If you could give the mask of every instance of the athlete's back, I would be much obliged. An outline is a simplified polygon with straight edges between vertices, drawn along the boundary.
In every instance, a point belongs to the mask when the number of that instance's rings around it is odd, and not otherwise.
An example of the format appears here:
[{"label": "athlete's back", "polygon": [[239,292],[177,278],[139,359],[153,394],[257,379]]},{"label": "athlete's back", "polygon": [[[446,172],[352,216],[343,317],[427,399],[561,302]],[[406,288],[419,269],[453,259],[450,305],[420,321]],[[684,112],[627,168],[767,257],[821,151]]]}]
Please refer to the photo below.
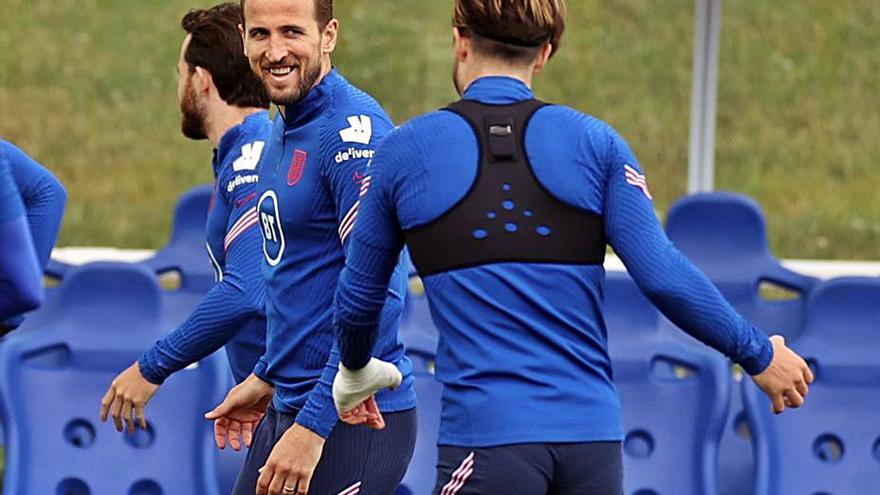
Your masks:
[{"label": "athlete's back", "polygon": [[[601,261],[554,260],[554,252],[540,262],[529,261],[530,255],[495,259],[490,251],[483,261],[427,273],[423,280],[441,337],[437,362],[437,376],[445,385],[443,422],[439,443],[473,447],[528,442],[565,442],[621,440],[619,401],[612,385],[605,324],[602,316],[604,272]],[[674,250],[659,226],[641,168],[624,140],[607,124],[568,108],[549,105],[536,109],[526,123],[523,146],[537,186],[572,210],[599,218],[603,237],[619,254],[643,290],[666,312],[688,315],[684,327],[754,370],[770,359],[765,337],[731,311],[712,312],[713,303],[728,308],[708,281]],[[415,237],[445,217],[488,185],[477,182],[479,169],[499,164],[480,164],[482,150],[472,126],[461,115],[443,110],[413,120],[390,134],[378,151],[372,167],[372,193],[395,214],[409,244],[417,269],[425,271],[418,260],[435,258],[438,253],[420,253]],[[499,235],[505,243],[525,246],[572,233],[553,230],[553,219],[532,205],[533,191],[517,191],[512,184],[502,183],[498,202],[473,211],[473,224],[443,234],[478,251]],[[486,77],[471,84],[463,98],[498,108],[531,100],[533,95],[526,85],[512,78]],[[355,234],[358,241],[383,246],[395,237],[365,213]],[[681,297],[693,297],[689,308],[677,305]],[[584,222],[583,230],[597,228]],[[720,329],[717,335],[704,329]]]}]

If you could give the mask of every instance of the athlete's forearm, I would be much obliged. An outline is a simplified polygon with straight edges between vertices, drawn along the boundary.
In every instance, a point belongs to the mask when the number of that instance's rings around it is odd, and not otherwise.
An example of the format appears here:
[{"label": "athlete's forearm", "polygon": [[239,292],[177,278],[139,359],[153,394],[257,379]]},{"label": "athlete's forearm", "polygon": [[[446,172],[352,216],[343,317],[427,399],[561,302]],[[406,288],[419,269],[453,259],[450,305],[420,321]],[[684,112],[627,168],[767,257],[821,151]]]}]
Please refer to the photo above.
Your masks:
[{"label": "athlete's forearm", "polygon": [[261,308],[257,305],[250,303],[250,295],[227,279],[213,287],[186,321],[173,332],[162,339],[143,354],[139,362],[142,373],[147,380],[155,384],[161,384],[170,375],[211,354],[226,344],[247,321],[260,313]]},{"label": "athlete's forearm", "polygon": [[355,234],[347,257],[346,266],[341,274],[335,298],[334,324],[339,344],[342,363],[348,368],[355,370],[364,367],[372,356],[373,347],[377,336],[380,314],[385,302],[390,278],[398,261],[400,249],[389,249],[375,247],[361,241]]}]

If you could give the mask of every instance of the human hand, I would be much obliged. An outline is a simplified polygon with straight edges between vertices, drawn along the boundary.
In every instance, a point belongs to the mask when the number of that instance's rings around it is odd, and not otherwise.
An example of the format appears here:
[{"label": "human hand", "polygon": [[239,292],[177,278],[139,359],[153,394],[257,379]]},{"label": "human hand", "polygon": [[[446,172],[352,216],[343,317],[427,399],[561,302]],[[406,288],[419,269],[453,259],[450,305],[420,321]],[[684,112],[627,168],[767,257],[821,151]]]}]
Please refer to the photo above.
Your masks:
[{"label": "human hand", "polygon": [[396,388],[402,381],[402,376],[399,370],[393,364],[372,358],[365,367],[359,370],[350,370],[340,363],[339,370],[334,379],[333,388],[334,401],[341,420],[351,425],[365,424],[369,427],[377,430],[384,428],[385,424],[375,400],[375,393],[384,388]]},{"label": "human hand", "polygon": [[[123,432],[123,419],[128,427],[129,433],[133,434],[136,428],[135,419],[143,430],[147,429],[145,414],[145,407],[147,403],[158,390],[159,386],[150,382],[144,378],[140,371],[139,364],[136,362],[118,375],[113,381],[101,401],[100,419],[103,423],[111,412],[117,431]],[[135,409],[135,417],[132,417],[132,409]]]},{"label": "human hand", "polygon": [[222,403],[206,414],[205,418],[214,421],[214,432],[215,442],[219,449],[224,449],[228,443],[234,450],[239,451],[242,443],[249,448],[253,437],[253,432],[265,413],[274,391],[272,385],[251,374],[246,380],[231,389]]},{"label": "human hand", "polygon": [[257,482],[256,495],[304,495],[308,493],[310,482],[321,456],[325,440],[314,432],[298,424],[294,424],[286,431],[273,448],[265,465],[259,470],[260,476]]},{"label": "human hand", "polygon": [[812,383],[814,379],[813,374],[806,362],[797,354],[785,345],[784,337],[775,335],[770,338],[774,353],[772,360],[768,366],[763,372],[752,377],[757,386],[769,397],[772,403],[772,411],[776,414],[782,413],[786,407],[797,408],[804,404],[804,399],[808,393],[808,385]]}]

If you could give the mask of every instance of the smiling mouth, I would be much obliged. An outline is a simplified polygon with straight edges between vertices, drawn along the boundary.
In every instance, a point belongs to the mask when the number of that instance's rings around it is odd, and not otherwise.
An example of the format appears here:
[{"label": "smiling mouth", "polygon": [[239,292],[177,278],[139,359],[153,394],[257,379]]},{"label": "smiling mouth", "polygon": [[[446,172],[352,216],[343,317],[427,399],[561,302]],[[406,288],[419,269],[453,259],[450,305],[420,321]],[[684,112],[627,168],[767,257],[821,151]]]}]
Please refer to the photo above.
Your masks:
[{"label": "smiling mouth", "polygon": [[272,78],[278,80],[282,80],[286,78],[292,74],[296,68],[295,66],[281,66],[277,67],[272,67],[264,69]]}]

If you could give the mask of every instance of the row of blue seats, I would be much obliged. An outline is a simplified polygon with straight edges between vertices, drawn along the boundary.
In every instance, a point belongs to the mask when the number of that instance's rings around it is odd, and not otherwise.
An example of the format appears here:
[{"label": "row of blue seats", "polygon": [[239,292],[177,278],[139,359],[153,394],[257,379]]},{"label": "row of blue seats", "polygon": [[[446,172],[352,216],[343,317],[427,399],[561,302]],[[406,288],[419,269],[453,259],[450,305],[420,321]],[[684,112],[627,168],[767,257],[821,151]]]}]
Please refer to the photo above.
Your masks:
[{"label": "row of blue seats", "polygon": [[[104,264],[75,268],[55,264],[54,277],[64,280],[47,307],[28,321],[28,327],[45,329],[28,336],[27,326],[12,345],[0,345],[0,411],[9,431],[7,493],[175,493],[174,486],[188,487],[186,493],[227,493],[241,458],[217,457],[204,443],[209,436],[198,416],[214,404],[229,381],[224,358],[215,355],[199,364],[187,378],[172,379],[151,405],[153,432],[132,441],[94,423],[93,410],[107,383],[147,345],[174,326],[213,283],[213,273],[204,256],[204,219],[210,188],[201,188],[183,196],[176,210],[171,242],[152,259],[137,266]],[[771,481],[788,483],[789,475],[774,467],[788,460],[777,451],[772,437],[786,431],[763,419],[757,406],[749,408],[748,382],[744,379],[746,401],[730,377],[729,366],[721,357],[688,341],[647,302],[626,275],[609,274],[606,299],[615,380],[623,398],[628,435],[626,444],[627,494],[708,493],[734,494],[757,493],[802,493],[789,486],[770,486]],[[671,210],[666,230],[679,248],[700,265],[738,309],[758,325],[793,338],[799,351],[808,300],[824,300],[827,289],[815,290],[819,281],[785,270],[769,252],[763,218],[757,205],[742,196],[718,194],[685,198]],[[417,450],[399,493],[428,493],[433,483],[441,386],[432,377],[437,337],[427,313],[427,300],[415,291],[408,304],[403,334],[416,365],[420,420]],[[849,437],[830,427],[816,438],[808,438],[818,459],[832,459],[832,465],[864,470],[864,464],[848,464],[854,453]],[[757,290],[761,282],[770,282],[801,296],[785,301],[765,301]],[[159,438],[174,438],[178,452],[192,452],[187,462],[167,466],[155,459],[168,458]],[[171,293],[155,288],[155,274],[175,271],[181,274],[181,289]],[[113,480],[100,480],[89,467],[104,458],[118,459]],[[844,298],[862,302],[871,297],[871,281],[834,281],[859,288]],[[49,460],[70,468],[53,477],[33,469]],[[27,406],[22,399],[31,389],[48,391],[45,402]],[[60,415],[62,401],[82,405]],[[863,488],[870,480],[854,475],[846,477]],[[864,493],[843,488],[825,489],[829,493]],[[192,424],[176,419],[179,414],[196,418]],[[57,420],[42,422],[48,413],[58,415]],[[825,367],[820,367],[818,386],[822,386]],[[877,432],[864,432],[867,443]],[[880,445],[874,445],[874,456],[880,456]],[[844,314],[860,314],[850,307]]]},{"label": "row of blue seats", "polygon": [[[149,259],[137,264],[95,263],[78,267],[52,261],[45,274],[60,283],[47,291],[46,304],[0,344],[0,414],[5,432],[6,465],[3,494],[43,494],[80,495],[114,493],[151,495],[176,493],[229,494],[244,458],[244,452],[218,451],[213,444],[210,424],[201,416],[221,401],[233,382],[223,350],[170,379],[148,407],[149,431],[130,436],[116,432],[112,426],[97,422],[97,405],[113,377],[137,359],[142,351],[184,320],[214,282],[214,274],[205,254],[204,226],[211,193],[210,186],[199,186],[181,197],[175,210],[170,242]],[[159,286],[160,277],[174,273],[180,278],[178,286],[168,291]]]}]

